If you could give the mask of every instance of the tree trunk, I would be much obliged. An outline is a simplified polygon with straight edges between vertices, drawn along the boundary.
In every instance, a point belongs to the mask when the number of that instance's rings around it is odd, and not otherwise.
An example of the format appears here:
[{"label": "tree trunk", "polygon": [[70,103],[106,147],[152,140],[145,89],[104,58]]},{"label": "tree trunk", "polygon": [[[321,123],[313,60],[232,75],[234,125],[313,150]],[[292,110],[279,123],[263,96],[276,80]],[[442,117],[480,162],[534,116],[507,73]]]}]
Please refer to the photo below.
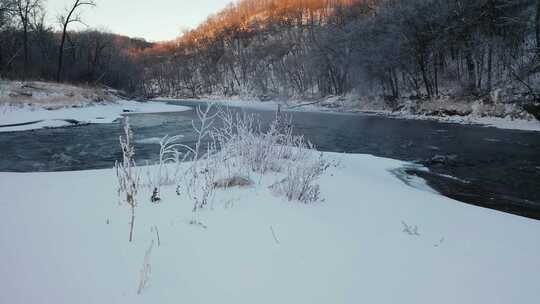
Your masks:
[{"label": "tree trunk", "polygon": [[439,95],[438,76],[439,71],[438,70],[438,57],[436,56],[434,56],[433,69],[434,67],[434,77],[433,81],[434,93],[437,98]]},{"label": "tree trunk", "polygon": [[427,73],[425,62],[423,58],[423,56],[419,56],[418,61],[419,66],[421,71],[426,91],[428,98],[431,98],[432,96],[432,92],[429,80]]},{"label": "tree trunk", "polygon": [[0,79],[2,76],[2,72],[4,68],[4,65],[2,45],[0,43]]},{"label": "tree trunk", "polygon": [[88,5],[95,6],[93,0],[91,0],[81,3],[80,0],[75,0],[74,4],[66,17],[62,21],[62,26],[63,26],[61,42],[59,47],[58,62],[56,77],[57,82],[61,82],[62,67],[63,61],[63,56],[64,46],[66,38],[67,32],[67,27],[72,21],[71,19],[73,15],[77,8],[83,5]]},{"label": "tree trunk", "polygon": [[492,88],[492,70],[493,52],[493,45],[491,41],[489,42],[488,59],[488,72],[487,88],[488,92],[491,92]]},{"label": "tree trunk", "polygon": [[394,93],[394,97],[397,98],[398,98],[400,94],[399,85],[399,80],[396,71],[396,69],[392,69],[392,74],[394,81],[394,89],[395,87]]},{"label": "tree trunk", "polygon": [[23,80],[26,80],[27,75],[28,71],[29,54],[28,45],[28,25],[27,21],[23,23],[23,48],[24,56],[23,75]]},{"label": "tree trunk", "polygon": [[477,87],[480,91],[482,87],[483,76],[484,70],[484,51],[482,51],[482,53],[476,65],[477,67],[477,81],[478,79]]},{"label": "tree trunk", "polygon": [[461,55],[460,53],[457,57],[457,79],[460,83],[461,81],[461,70],[462,62]]},{"label": "tree trunk", "polygon": [[63,53],[66,36],[67,24],[68,23],[64,24],[61,41],[59,48],[58,63],[57,67],[56,80],[57,82],[61,82],[61,78],[63,59]]},{"label": "tree trunk", "polygon": [[540,0],[537,0],[536,15],[536,42],[537,54],[539,54],[540,56]]},{"label": "tree trunk", "polygon": [[469,89],[471,90],[475,90],[476,88],[476,66],[470,50],[467,50],[466,53],[465,57],[467,68],[468,75]]}]

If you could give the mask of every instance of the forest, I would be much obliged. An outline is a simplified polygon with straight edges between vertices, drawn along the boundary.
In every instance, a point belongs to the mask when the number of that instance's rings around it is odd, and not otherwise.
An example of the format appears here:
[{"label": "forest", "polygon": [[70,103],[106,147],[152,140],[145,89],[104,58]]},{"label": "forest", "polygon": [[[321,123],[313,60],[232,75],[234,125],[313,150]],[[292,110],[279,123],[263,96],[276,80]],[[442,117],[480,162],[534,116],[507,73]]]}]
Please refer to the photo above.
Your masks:
[{"label": "forest", "polygon": [[[137,62],[132,54],[153,45],[141,39],[136,39],[94,29],[90,27],[82,31],[74,31],[69,29],[76,23],[84,24],[83,11],[97,4],[93,1],[81,0],[74,0],[72,5],[63,12],[46,12],[45,7],[45,0],[0,0],[0,78],[16,80],[36,80],[66,82],[77,84],[103,85],[122,90],[131,94],[141,92],[142,74],[142,68]],[[47,24],[47,16],[59,16],[56,24]]]},{"label": "forest", "polygon": [[[42,0],[0,0],[0,77],[11,79],[37,79],[102,84],[140,96],[198,97],[205,96],[247,96],[263,100],[275,98],[317,98],[353,94],[359,96],[382,96],[390,103],[404,96],[428,100],[444,95],[482,97],[501,89],[510,90],[518,100],[537,101],[540,91],[540,0],[242,0],[211,16],[196,28],[184,32],[174,41],[154,43],[90,29],[76,32],[64,25],[65,43],[63,33],[45,22]],[[67,21],[65,15],[59,18],[60,26],[79,21],[76,14]],[[93,1],[74,1],[78,3],[94,5]]]}]

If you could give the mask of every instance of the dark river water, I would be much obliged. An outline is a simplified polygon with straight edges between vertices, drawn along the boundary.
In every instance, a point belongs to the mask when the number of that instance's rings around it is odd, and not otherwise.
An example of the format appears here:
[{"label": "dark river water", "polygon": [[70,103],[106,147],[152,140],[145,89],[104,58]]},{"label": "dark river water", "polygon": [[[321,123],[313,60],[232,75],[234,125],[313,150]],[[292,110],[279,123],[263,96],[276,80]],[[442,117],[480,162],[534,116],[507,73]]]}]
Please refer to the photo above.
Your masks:
[{"label": "dark river water", "polygon": [[[460,201],[533,218],[540,219],[540,132],[505,130],[487,127],[390,118],[358,114],[347,114],[304,112],[291,112],[295,133],[304,135],[322,151],[372,154],[378,156],[416,162],[429,168],[429,172],[409,168],[408,173],[424,178],[428,184],[442,194]],[[24,172],[37,171],[61,171],[106,168],[112,167],[121,157],[118,139],[121,133],[121,123],[88,125],[77,127],[0,133],[0,171]],[[159,138],[166,135],[184,134],[183,143],[192,144],[194,140],[191,123],[195,116],[193,111],[177,113],[130,115],[130,121],[133,128],[137,162],[156,161],[159,151]],[[233,110],[255,113],[264,125],[274,118],[275,112],[233,108]],[[187,101],[175,104],[194,105]]]}]

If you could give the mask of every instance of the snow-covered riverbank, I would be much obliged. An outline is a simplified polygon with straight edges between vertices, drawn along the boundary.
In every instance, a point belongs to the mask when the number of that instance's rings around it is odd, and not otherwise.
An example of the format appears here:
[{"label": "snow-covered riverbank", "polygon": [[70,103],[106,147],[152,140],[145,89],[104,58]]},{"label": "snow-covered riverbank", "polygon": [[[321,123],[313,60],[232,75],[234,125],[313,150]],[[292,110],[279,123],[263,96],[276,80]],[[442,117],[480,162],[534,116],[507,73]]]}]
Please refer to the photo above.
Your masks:
[{"label": "snow-covered riverbank", "polygon": [[83,106],[75,107],[63,107],[52,109],[48,109],[41,106],[28,106],[0,105],[0,132],[31,130],[48,127],[59,127],[68,126],[76,124],[95,123],[111,123],[125,114],[175,112],[190,110],[187,107],[171,105],[163,102],[141,102],[120,100],[122,101],[103,103],[94,103]]},{"label": "snow-covered riverbank", "polygon": [[28,105],[36,107],[57,108],[76,106],[81,106],[94,103],[106,103],[116,101],[121,99],[122,92],[110,88],[97,86],[83,85],[77,85],[61,83],[37,81],[12,81],[0,79],[0,105],[20,105],[18,106]]},{"label": "snow-covered riverbank", "polygon": [[493,127],[501,129],[532,131],[536,131],[540,132],[540,121],[532,119],[531,120],[521,119],[515,119],[508,117],[491,117],[470,115],[464,116],[441,116],[423,115],[386,111],[355,111],[358,112],[396,118],[400,119],[429,120],[447,123],[452,123],[472,125],[478,125],[488,127]]},{"label": "snow-covered riverbank", "polygon": [[[363,155],[325,153],[325,157],[341,164],[326,171],[319,181],[323,202],[308,205],[287,201],[272,194],[268,186],[276,181],[274,175],[266,175],[252,187],[218,190],[212,204],[199,213],[198,219],[203,225],[190,225],[193,204],[176,194],[174,185],[162,188],[162,203],[155,205],[149,202],[151,192],[139,191],[134,243],[128,243],[129,213],[127,207],[119,206],[114,170],[25,174],[0,173],[0,190],[4,198],[0,204],[1,283],[0,302],[7,303],[376,303],[536,303],[540,297],[537,283],[540,278],[540,222],[460,203],[433,193],[410,188],[389,171],[404,166],[403,162]],[[137,296],[145,255],[147,264],[152,266],[147,287]],[[154,245],[150,255],[146,252],[153,241]]]},{"label": "snow-covered riverbank", "polygon": [[163,102],[141,102],[122,100],[120,92],[109,88],[36,81],[28,82],[0,80],[0,132],[21,131],[45,128],[61,127],[84,124],[103,123],[111,123],[125,114],[132,113],[152,113],[185,111],[190,108],[180,106],[170,105]]},{"label": "snow-covered riverbank", "polygon": [[299,111],[322,112],[347,113],[359,113],[371,115],[377,115],[401,119],[432,120],[447,123],[472,124],[503,129],[521,130],[530,131],[540,131],[540,121],[528,116],[528,119],[520,118],[487,116],[474,113],[462,116],[458,115],[437,115],[413,114],[408,110],[399,111],[381,110],[379,105],[371,107],[369,106],[360,107],[356,104],[351,104],[350,101],[344,101],[337,98],[309,102],[291,101],[268,101],[264,102],[239,98],[225,99],[221,97],[210,97],[212,98],[192,99],[183,99],[157,98],[154,100],[167,100],[171,101],[186,100],[203,103],[210,102],[238,107],[243,107],[258,110],[270,110],[275,111],[279,108],[283,111]]}]

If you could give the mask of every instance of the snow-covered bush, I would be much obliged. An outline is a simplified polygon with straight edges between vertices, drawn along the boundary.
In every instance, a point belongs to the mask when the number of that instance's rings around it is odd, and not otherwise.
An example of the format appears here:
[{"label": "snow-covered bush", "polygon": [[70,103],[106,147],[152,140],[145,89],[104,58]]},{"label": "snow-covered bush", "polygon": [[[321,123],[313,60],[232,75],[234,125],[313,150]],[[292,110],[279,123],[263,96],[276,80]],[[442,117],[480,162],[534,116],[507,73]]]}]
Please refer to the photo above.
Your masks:
[{"label": "snow-covered bush", "polygon": [[329,168],[330,163],[325,160],[321,154],[315,159],[311,157],[312,152],[304,149],[302,161],[289,162],[289,164],[285,170],[285,178],[269,187],[275,194],[284,196],[290,201],[298,201],[306,204],[316,202],[320,200],[320,190],[319,185],[314,182]]},{"label": "snow-covered bush", "polygon": [[[275,183],[271,188],[274,193],[285,196],[289,201],[299,201],[305,203],[320,201],[320,191],[316,181],[330,165],[304,137],[294,135],[291,120],[285,116],[276,115],[276,119],[263,131],[253,115],[243,114],[219,110],[215,114],[211,114],[212,105],[203,110],[197,107],[198,122],[192,122],[197,137],[195,146],[191,147],[181,144],[172,146],[183,148],[184,154],[189,154],[191,162],[188,168],[181,175],[181,180],[177,185],[177,192],[179,196],[186,195],[193,203],[194,218],[191,223],[199,224],[195,213],[210,204],[215,195],[217,189],[238,186],[247,186],[252,184],[252,178],[255,173],[261,178],[269,173],[280,178],[280,182]],[[220,127],[211,128],[217,116],[221,121]],[[180,154],[175,150],[176,155]]]},{"label": "snow-covered bush", "polygon": [[239,169],[248,169],[238,175],[249,175],[253,172],[258,173],[262,175],[268,172],[277,172],[281,171],[285,160],[299,160],[303,155],[301,150],[308,149],[313,149],[313,146],[301,136],[296,136],[292,134],[292,126],[290,119],[278,116],[270,125],[267,131],[262,131],[260,125],[256,124],[254,116],[246,114],[238,114],[234,115],[229,112],[223,112],[220,116],[224,123],[224,127],[213,132],[213,136],[221,150],[222,158],[228,162],[236,162],[241,164],[233,167]]},{"label": "snow-covered bush", "polygon": [[310,203],[320,200],[320,194],[319,187],[315,182],[329,166],[321,154],[315,158],[315,147],[301,136],[294,136],[290,118],[277,115],[266,131],[262,131],[260,126],[255,123],[254,115],[238,114],[234,115],[229,112],[223,112],[220,116],[224,123],[224,128],[214,131],[213,135],[221,150],[217,155],[220,159],[220,164],[227,169],[228,179],[237,176],[248,176],[253,172],[263,175],[269,172],[285,174],[285,178],[271,187],[274,193],[285,196],[289,201],[299,201],[305,203]]},{"label": "snow-covered bush", "polygon": [[123,192],[125,195],[125,203],[129,206],[131,215],[129,241],[131,242],[133,238],[133,232],[135,217],[135,207],[137,206],[136,197],[138,191],[140,179],[140,175],[136,167],[134,158],[135,152],[134,147],[131,142],[132,137],[132,133],[129,122],[129,118],[127,116],[124,121],[124,136],[119,138],[120,144],[122,151],[123,158],[122,162],[116,162],[115,165],[116,174],[118,182],[118,191],[119,197]]}]

